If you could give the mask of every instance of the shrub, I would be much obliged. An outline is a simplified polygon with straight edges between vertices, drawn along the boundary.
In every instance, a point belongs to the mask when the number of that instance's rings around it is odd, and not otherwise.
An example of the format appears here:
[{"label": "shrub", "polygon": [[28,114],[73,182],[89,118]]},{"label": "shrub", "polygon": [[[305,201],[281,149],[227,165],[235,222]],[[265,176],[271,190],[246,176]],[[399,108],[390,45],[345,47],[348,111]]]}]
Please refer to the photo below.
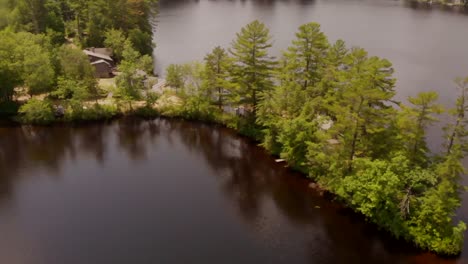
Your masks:
[{"label": "shrub", "polygon": [[158,111],[154,108],[150,106],[143,106],[145,107],[140,107],[136,109],[133,113],[136,116],[144,118],[152,118],[157,117],[160,115]]},{"label": "shrub", "polygon": [[54,110],[52,105],[49,101],[45,100],[43,101],[35,99],[30,99],[27,103],[20,107],[19,112],[21,114],[20,121],[24,123],[44,125],[52,123],[55,119],[54,114]]},{"label": "shrub", "polygon": [[90,107],[83,106],[81,102],[73,100],[69,104],[67,110],[65,114],[65,119],[68,121],[73,121],[77,122],[84,121],[89,121],[108,120],[118,115],[119,114],[118,107],[111,105],[105,105],[95,104]]}]

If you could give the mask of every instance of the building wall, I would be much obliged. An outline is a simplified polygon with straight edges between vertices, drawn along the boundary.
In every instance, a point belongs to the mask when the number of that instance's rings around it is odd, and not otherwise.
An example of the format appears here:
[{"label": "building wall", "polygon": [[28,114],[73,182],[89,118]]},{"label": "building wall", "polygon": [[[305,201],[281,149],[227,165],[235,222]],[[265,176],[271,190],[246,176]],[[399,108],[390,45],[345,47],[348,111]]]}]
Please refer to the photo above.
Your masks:
[{"label": "building wall", "polygon": [[112,73],[111,69],[107,64],[103,63],[99,63],[99,64],[92,65],[95,67],[95,73],[96,77],[101,78],[108,78],[112,77]]}]

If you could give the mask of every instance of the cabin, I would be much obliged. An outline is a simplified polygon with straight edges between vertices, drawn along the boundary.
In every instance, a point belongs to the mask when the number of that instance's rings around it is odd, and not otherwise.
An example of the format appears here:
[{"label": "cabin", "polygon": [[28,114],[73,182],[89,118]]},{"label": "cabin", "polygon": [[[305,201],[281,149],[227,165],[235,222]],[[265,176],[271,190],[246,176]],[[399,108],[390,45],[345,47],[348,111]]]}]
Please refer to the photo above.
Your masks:
[{"label": "cabin", "polygon": [[98,78],[109,78],[113,77],[112,69],[113,69],[112,65],[108,62],[102,59],[94,62],[91,62],[91,65],[94,66],[95,70],[95,76]]},{"label": "cabin", "polygon": [[106,48],[89,48],[82,51],[87,55],[90,62],[95,68],[95,76],[98,78],[110,78],[114,76],[112,72],[114,65],[114,61],[111,57],[112,51]]},{"label": "cabin", "polygon": [[88,56],[88,57],[91,63],[101,60],[103,60],[107,62],[113,66],[114,65],[114,61],[110,56],[108,52],[105,52],[102,51],[107,49],[103,49],[89,48],[82,51]]}]

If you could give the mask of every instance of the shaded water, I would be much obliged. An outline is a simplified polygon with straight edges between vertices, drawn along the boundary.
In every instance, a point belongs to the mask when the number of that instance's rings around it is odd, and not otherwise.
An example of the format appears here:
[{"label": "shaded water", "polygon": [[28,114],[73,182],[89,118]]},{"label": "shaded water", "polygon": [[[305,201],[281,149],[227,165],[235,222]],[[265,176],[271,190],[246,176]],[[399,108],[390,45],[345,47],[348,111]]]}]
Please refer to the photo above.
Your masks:
[{"label": "shaded water", "polygon": [[433,255],[412,253],[409,245],[392,240],[368,225],[359,217],[320,196],[309,188],[306,180],[277,163],[260,148],[229,130],[201,124],[160,119],[152,121],[122,120],[111,124],[74,127],[34,128],[28,127],[0,128],[0,263],[17,264],[29,264],[176,263],[423,263],[440,263]]}]

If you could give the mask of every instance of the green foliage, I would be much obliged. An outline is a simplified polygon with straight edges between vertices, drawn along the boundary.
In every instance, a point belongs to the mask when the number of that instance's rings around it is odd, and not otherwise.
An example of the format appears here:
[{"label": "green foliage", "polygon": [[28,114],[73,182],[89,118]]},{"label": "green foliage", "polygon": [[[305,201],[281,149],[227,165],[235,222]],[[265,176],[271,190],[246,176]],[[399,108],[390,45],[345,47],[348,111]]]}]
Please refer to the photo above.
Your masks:
[{"label": "green foliage", "polygon": [[12,4],[10,0],[0,0],[0,30],[1,30],[8,26],[9,22],[10,24],[12,9]]},{"label": "green foliage", "polygon": [[468,150],[468,131],[466,128],[468,121],[466,114],[465,114],[468,108],[468,101],[467,103],[468,95],[468,77],[463,79],[458,77],[455,82],[460,94],[456,102],[455,108],[449,110],[449,114],[451,115],[451,119],[449,123],[444,128],[446,135],[446,143],[444,144],[447,150],[447,154],[451,153],[453,148],[458,145],[461,147],[462,151],[466,153]]},{"label": "green foliage", "polygon": [[[94,75],[95,70],[93,66],[89,62],[88,57],[81,51],[64,45],[58,49],[57,53],[61,78],[69,80],[76,84],[80,87],[85,87],[87,92],[88,96],[81,98],[83,99],[87,99],[90,97],[94,97],[98,95],[97,81]],[[60,89],[60,82],[59,87]]]},{"label": "green foliage", "polygon": [[218,107],[214,105],[210,94],[211,90],[205,86],[207,83],[206,81],[207,75],[205,75],[206,66],[198,62],[194,62],[181,65],[173,65],[168,71],[172,77],[168,78],[173,86],[175,82],[179,87],[177,93],[178,97],[183,101],[178,110],[176,115],[189,119],[193,119],[207,121],[216,121],[221,113]]},{"label": "green foliage", "polygon": [[381,153],[375,153],[374,144],[368,144],[376,141],[371,138],[376,137],[381,139],[380,134],[390,127],[390,123],[395,112],[394,109],[389,106],[394,95],[394,80],[391,76],[391,66],[390,62],[374,57],[368,57],[366,52],[362,49],[354,48],[344,58],[344,62],[346,66],[346,70],[339,72],[340,88],[335,93],[329,101],[333,102],[328,110],[332,118],[336,121],[329,132],[342,143],[342,158],[346,159],[348,172],[352,170],[352,163],[355,158],[359,156],[373,156]]},{"label": "green foliage", "polygon": [[455,198],[459,195],[453,189],[451,181],[443,180],[437,186],[427,191],[422,197],[418,198],[418,204],[414,214],[409,221],[409,234],[418,246],[429,250],[446,254],[454,255],[459,253],[463,243],[463,237],[466,230],[466,223],[460,222],[455,226],[452,225],[452,219],[455,213],[455,209],[460,206],[460,200]]},{"label": "green foliage", "polygon": [[118,60],[119,61],[122,59],[124,47],[126,39],[126,38],[122,30],[111,29],[105,32],[105,36],[104,45],[108,48],[112,49],[114,58]]},{"label": "green foliage", "polygon": [[166,69],[166,81],[167,85],[176,89],[176,90],[179,89],[183,88],[184,83],[183,76],[183,69],[181,65],[174,64],[170,64]]},{"label": "green foliage", "polygon": [[280,132],[278,136],[278,143],[282,145],[280,156],[288,160],[291,165],[302,172],[307,173],[307,168],[309,164],[307,157],[308,147],[308,142],[316,142],[316,132],[318,128],[316,121],[310,120],[309,121],[305,114],[290,120],[282,120]]},{"label": "green foliage", "polygon": [[117,76],[116,80],[117,88],[117,93],[123,101],[127,103],[131,112],[133,110],[132,103],[133,100],[138,100],[142,98],[142,92],[144,88],[143,81],[145,77],[141,73],[142,68],[148,67],[147,63],[148,61],[145,56],[142,57],[139,52],[134,49],[130,41],[128,39],[125,43],[123,52],[122,53],[123,59],[119,67],[121,73]]},{"label": "green foliage", "polygon": [[35,99],[30,99],[27,103],[20,107],[19,112],[21,115],[21,121],[25,123],[33,124],[46,125],[52,123],[55,119],[54,114],[54,110],[52,104],[48,101],[43,101]]},{"label": "green foliage", "polygon": [[146,102],[146,106],[149,107],[154,107],[154,105],[157,101],[159,99],[159,95],[155,92],[151,91],[147,91],[145,96]]},{"label": "green foliage", "polygon": [[79,122],[83,122],[105,120],[109,120],[113,118],[119,114],[118,108],[114,105],[102,105],[96,103],[90,106],[85,106],[81,101],[77,100],[69,100],[68,105],[65,111],[65,118],[64,116],[65,121]]},{"label": "green foliage", "polygon": [[185,118],[193,120],[211,121],[215,121],[220,113],[218,109],[214,106],[210,104],[210,103],[205,97],[201,96],[189,96],[184,102],[181,110],[180,115]]},{"label": "green foliage", "polygon": [[144,55],[148,55],[150,56],[152,55],[154,46],[151,32],[144,32],[138,28],[133,29],[128,32],[128,37],[137,51]]},{"label": "green foliage", "polygon": [[66,79],[61,77],[58,80],[57,88],[53,93],[52,91],[51,95],[59,99],[73,99],[81,101],[83,101],[89,98],[90,96],[89,92],[86,85],[83,81],[78,81],[70,79]]},{"label": "green foliage", "polygon": [[216,103],[219,109],[220,109],[230,101],[230,95],[233,88],[232,84],[229,80],[229,70],[231,70],[233,61],[232,58],[230,58],[225,50],[219,46],[216,46],[212,52],[206,55],[204,59],[205,63],[205,83],[204,85],[206,89],[208,97],[212,98],[213,103]]},{"label": "green foliage", "polygon": [[413,105],[410,107],[402,105],[402,111],[399,112],[397,124],[399,129],[403,133],[400,133],[399,137],[407,154],[407,156],[412,162],[423,166],[427,165],[427,155],[428,151],[425,139],[425,129],[437,120],[434,114],[440,114],[443,110],[442,106],[436,103],[439,95],[435,92],[424,92],[415,97],[411,97],[407,100]]},{"label": "green foliage", "polygon": [[146,119],[150,119],[161,116],[160,115],[160,112],[156,109],[153,107],[144,106],[136,109],[135,110],[132,114],[138,117],[144,118]]},{"label": "green foliage", "polygon": [[355,160],[355,173],[343,179],[340,183],[335,186],[337,194],[342,197],[354,208],[366,216],[370,220],[391,231],[395,235],[399,237],[404,235],[403,220],[399,212],[398,199],[399,191],[402,187],[401,179],[401,175],[394,171],[394,167],[391,162],[379,160],[372,160],[365,158],[359,158]]},{"label": "green foliage", "polygon": [[55,74],[51,60],[51,55],[48,49],[48,43],[47,38],[43,35],[36,35],[24,32],[15,33],[5,30],[0,32],[0,79],[4,85],[0,88],[0,95],[3,100],[11,100],[14,93],[14,87],[21,86],[27,87],[30,95],[38,94],[49,91],[52,89],[55,78]]},{"label": "green foliage", "polygon": [[82,33],[86,29],[87,33],[86,40],[87,46],[102,46],[105,39],[104,36],[106,31],[113,29],[122,31],[125,37],[128,37],[134,45],[136,50],[143,54],[149,55],[152,54],[153,45],[152,42],[152,28],[150,22],[150,17],[154,15],[154,10],[157,10],[157,0],[103,0],[93,1],[73,0],[74,4],[72,9],[77,15],[77,24],[80,24],[78,32]]},{"label": "green foliage", "polygon": [[55,0],[1,0],[0,5],[0,29],[9,26],[17,31],[25,31],[37,34],[41,33],[49,36],[53,44],[62,44],[65,40],[65,34],[76,37],[78,44],[99,47],[104,44],[105,33],[112,29],[121,30],[125,37],[129,37],[137,49],[143,54],[152,54],[152,26],[149,19],[154,16],[157,11],[157,0],[99,0],[95,1],[85,0],[69,0],[65,1]]},{"label": "green foliage", "polygon": [[316,23],[311,23],[300,26],[295,39],[292,44],[283,55],[284,67],[279,73],[281,79],[285,85],[289,85],[292,83],[298,83],[303,90],[307,90],[311,95],[316,96],[320,95],[320,93],[317,89],[316,84],[321,80],[326,61],[327,52],[329,45],[327,38],[324,33],[320,31],[320,25]]},{"label": "green foliage", "polygon": [[232,70],[232,79],[237,88],[236,94],[238,95],[239,103],[248,105],[251,109],[254,117],[256,116],[257,107],[263,96],[272,89],[273,85],[271,78],[274,64],[273,58],[268,55],[269,48],[272,47],[272,43],[268,28],[262,23],[256,20],[242,28],[240,32],[236,34],[236,38],[232,43],[232,47],[230,50],[234,60],[234,66]]},{"label": "green foliage", "polygon": [[145,105],[136,109],[133,113],[136,117],[137,116],[144,118],[154,118],[160,116],[160,114],[159,109],[155,109],[155,104],[158,100],[160,98],[158,94],[154,92],[150,91],[146,91],[145,98]]}]

